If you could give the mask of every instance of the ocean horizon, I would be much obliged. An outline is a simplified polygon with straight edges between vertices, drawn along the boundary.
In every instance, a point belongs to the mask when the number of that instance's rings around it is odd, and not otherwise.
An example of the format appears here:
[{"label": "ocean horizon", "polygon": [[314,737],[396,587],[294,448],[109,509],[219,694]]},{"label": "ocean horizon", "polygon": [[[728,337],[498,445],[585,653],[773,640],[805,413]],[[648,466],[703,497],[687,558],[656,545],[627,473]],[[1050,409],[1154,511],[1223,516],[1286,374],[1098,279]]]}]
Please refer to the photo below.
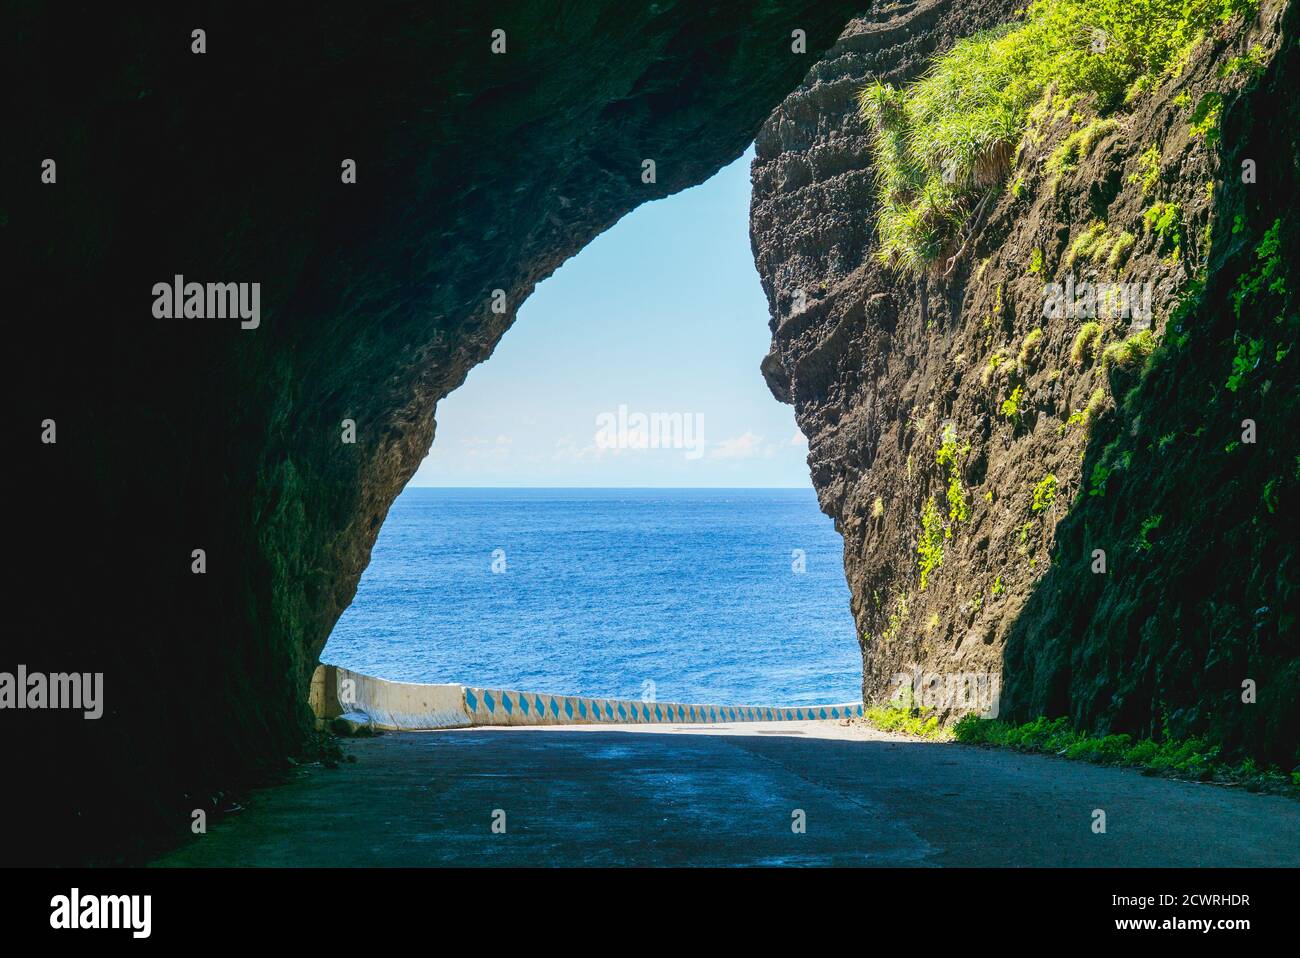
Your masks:
[{"label": "ocean horizon", "polygon": [[861,663],[843,570],[841,539],[810,488],[423,487],[406,488],[391,507],[351,606],[343,612],[321,656],[323,661],[392,680],[433,683],[451,682],[559,694],[730,704],[800,705],[860,700]]}]

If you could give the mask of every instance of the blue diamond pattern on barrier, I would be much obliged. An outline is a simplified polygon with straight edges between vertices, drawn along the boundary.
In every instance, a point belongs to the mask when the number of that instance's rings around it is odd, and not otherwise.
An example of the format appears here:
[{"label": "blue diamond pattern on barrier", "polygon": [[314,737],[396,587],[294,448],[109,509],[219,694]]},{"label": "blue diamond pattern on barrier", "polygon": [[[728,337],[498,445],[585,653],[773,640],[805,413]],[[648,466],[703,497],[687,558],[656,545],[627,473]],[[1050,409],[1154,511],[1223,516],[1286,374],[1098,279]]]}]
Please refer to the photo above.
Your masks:
[{"label": "blue diamond pattern on barrier", "polygon": [[524,715],[528,715],[530,711],[530,704],[525,695],[521,693],[519,696],[519,707]]},{"label": "blue diamond pattern on barrier", "polygon": [[564,704],[564,710],[568,718],[572,719],[574,716],[574,712],[572,699],[566,698]]},{"label": "blue diamond pattern on barrier", "polygon": [[473,689],[467,687],[465,690],[465,698],[468,709],[472,712],[477,710],[478,706],[478,700]]},{"label": "blue diamond pattern on barrier", "polygon": [[624,705],[620,702],[618,705],[617,710],[619,717],[626,720],[627,716],[626,710]]},{"label": "blue diamond pattern on barrier", "polygon": [[553,716],[558,717],[560,713],[560,710],[558,700],[554,697],[552,697],[550,703],[550,709]]},{"label": "blue diamond pattern on barrier", "polygon": [[611,702],[607,701],[605,703],[605,709],[607,717],[611,719],[614,717],[614,708]]},{"label": "blue diamond pattern on barrier", "polygon": [[823,708],[819,710],[819,715],[821,719],[827,719],[827,711]]},{"label": "blue diamond pattern on barrier", "polygon": [[495,709],[495,702],[490,692],[485,690],[483,697],[485,703],[488,709],[489,713],[494,713]]},{"label": "blue diamond pattern on barrier", "polygon": [[502,692],[502,705],[507,715],[512,715],[514,710],[514,709],[510,694]]},{"label": "blue diamond pattern on barrier", "polygon": [[534,701],[534,706],[536,713],[540,716],[544,716],[545,712],[545,707],[543,701],[543,697],[540,695],[536,695]]},{"label": "blue diamond pattern on barrier", "polygon": [[585,700],[579,699],[578,704],[578,713],[581,718],[586,718],[588,710],[587,709],[587,704]]}]

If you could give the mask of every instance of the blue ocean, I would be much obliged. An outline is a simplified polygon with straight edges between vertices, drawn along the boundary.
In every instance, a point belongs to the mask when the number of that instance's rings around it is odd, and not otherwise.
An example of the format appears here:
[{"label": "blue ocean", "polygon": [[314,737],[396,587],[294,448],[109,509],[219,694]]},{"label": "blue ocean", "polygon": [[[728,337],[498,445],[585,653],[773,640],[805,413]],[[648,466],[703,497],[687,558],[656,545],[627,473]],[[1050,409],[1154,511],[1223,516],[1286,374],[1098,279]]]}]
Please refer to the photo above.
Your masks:
[{"label": "blue ocean", "polygon": [[321,660],[373,675],[415,682],[451,682],[561,694],[639,699],[649,689],[659,701],[792,705],[859,700],[862,669],[842,566],[842,540],[809,489],[407,489],[397,498],[387,517],[353,603],[337,623]]}]

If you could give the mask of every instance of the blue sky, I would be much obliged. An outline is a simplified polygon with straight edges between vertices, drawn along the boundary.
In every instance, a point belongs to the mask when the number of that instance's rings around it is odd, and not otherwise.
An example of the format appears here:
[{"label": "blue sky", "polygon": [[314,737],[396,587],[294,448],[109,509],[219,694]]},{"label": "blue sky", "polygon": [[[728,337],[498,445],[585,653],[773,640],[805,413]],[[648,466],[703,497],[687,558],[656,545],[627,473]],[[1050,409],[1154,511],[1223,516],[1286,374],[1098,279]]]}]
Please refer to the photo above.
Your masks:
[{"label": "blue sky", "polygon": [[[791,409],[772,398],[758,369],[770,343],[765,300],[752,259],[748,233],[751,150],[700,186],[635,209],[537,287],[489,360],[471,371],[465,384],[438,404],[436,442],[410,484],[414,486],[546,486],[809,487],[806,443],[797,430]],[[637,416],[680,414],[678,419],[638,424]]]}]

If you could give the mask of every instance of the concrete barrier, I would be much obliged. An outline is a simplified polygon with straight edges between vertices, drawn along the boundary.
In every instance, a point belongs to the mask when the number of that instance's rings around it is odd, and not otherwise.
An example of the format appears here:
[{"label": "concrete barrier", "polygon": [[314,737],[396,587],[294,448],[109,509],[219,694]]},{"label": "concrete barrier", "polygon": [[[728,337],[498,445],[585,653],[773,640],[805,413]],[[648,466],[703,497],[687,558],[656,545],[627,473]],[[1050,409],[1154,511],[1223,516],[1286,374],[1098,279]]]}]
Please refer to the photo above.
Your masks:
[{"label": "concrete barrier", "polygon": [[330,665],[320,665],[314,674],[309,699],[319,720],[340,718],[385,729],[431,729],[464,727],[473,724],[465,705],[464,688],[459,685],[439,685],[393,682]]},{"label": "concrete barrier", "polygon": [[861,702],[789,707],[777,706],[694,704],[558,695],[456,685],[431,685],[388,681],[323,663],[313,675],[310,698],[315,715],[323,721],[341,718],[383,729],[410,730],[466,727],[595,724],[710,724],[773,721],[808,721],[861,717],[863,709]]}]

